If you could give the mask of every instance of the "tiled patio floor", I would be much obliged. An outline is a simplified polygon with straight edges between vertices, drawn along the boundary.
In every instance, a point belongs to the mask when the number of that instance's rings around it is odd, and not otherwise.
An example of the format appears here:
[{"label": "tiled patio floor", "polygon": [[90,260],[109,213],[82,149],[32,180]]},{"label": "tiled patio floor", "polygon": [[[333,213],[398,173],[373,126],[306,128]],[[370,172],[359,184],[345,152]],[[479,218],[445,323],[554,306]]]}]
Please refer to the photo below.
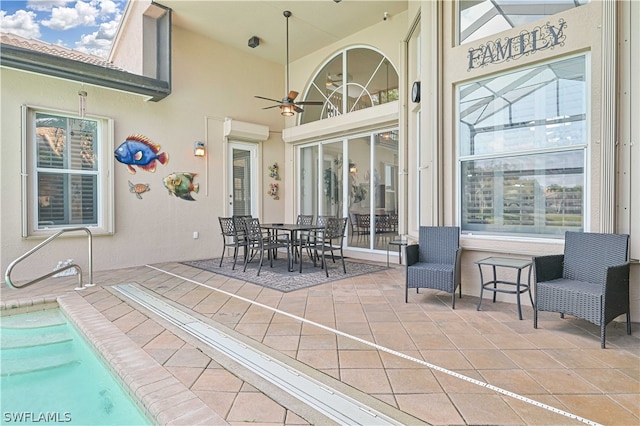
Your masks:
[{"label": "tiled patio floor", "polygon": [[[97,286],[78,293],[116,327],[229,424],[255,423],[297,425],[315,423],[306,409],[262,380],[256,380],[188,335],[119,297],[109,286],[124,283],[135,283],[202,316],[225,326],[286,359],[311,367],[316,377],[341,382],[361,396],[356,390],[411,416],[415,423],[448,424],[581,424],[580,418],[602,424],[640,425],[640,327],[634,322],[632,336],[625,336],[623,324],[611,324],[607,329],[607,350],[600,349],[599,328],[583,321],[570,318],[561,320],[557,314],[542,312],[537,331],[532,328],[532,308],[524,308],[524,320],[518,321],[516,304],[483,302],[483,311],[476,311],[477,297],[466,295],[456,301],[456,310],[450,309],[450,295],[429,290],[410,294],[410,303],[404,303],[404,269],[399,266],[380,272],[287,293],[283,293],[175,263],[154,266],[170,274],[146,266],[94,273]],[[21,290],[1,289],[2,307],[71,291],[76,283],[70,278],[58,278]],[[579,417],[574,419],[545,408],[552,407]],[[195,424],[193,419],[173,420],[173,424]],[[500,388],[503,392],[492,389],[484,384]]]}]

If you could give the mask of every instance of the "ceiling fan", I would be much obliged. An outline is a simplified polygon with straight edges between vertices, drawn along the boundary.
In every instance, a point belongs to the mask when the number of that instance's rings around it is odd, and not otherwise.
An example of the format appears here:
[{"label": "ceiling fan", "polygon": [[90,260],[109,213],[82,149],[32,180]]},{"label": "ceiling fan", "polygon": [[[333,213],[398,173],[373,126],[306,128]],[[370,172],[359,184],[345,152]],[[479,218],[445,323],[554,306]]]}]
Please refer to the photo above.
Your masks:
[{"label": "ceiling fan", "polygon": [[293,116],[295,112],[301,113],[304,111],[299,105],[323,105],[323,101],[305,101],[295,102],[298,92],[289,90],[289,24],[288,26],[289,19],[293,14],[289,11],[284,11],[283,14],[286,19],[286,91],[287,93],[285,97],[280,101],[273,99],[260,96],[254,96],[257,98],[275,102],[278,104],[263,108],[264,109],[268,109],[278,107],[281,109],[281,115],[286,116]]}]

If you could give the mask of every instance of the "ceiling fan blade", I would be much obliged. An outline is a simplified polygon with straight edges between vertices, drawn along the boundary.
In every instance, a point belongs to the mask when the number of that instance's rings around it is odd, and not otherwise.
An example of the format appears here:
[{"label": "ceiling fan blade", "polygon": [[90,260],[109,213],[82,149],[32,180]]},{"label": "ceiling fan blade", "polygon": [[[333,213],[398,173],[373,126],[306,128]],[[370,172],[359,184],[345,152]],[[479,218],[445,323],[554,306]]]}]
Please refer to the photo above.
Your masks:
[{"label": "ceiling fan blade", "polygon": [[275,105],[271,106],[262,108],[263,110],[268,109],[279,107],[281,106],[279,105]]},{"label": "ceiling fan blade", "polygon": [[305,111],[300,107],[298,105],[294,104],[293,107],[296,112],[301,113]]},{"label": "ceiling fan blade", "polygon": [[273,102],[280,103],[280,100],[278,100],[270,98],[259,96],[256,95],[253,97],[265,100],[268,100]]},{"label": "ceiling fan blade", "polygon": [[297,105],[316,105],[320,106],[324,104],[324,102],[322,101],[299,101],[301,102],[296,102]]},{"label": "ceiling fan blade", "polygon": [[287,96],[288,99],[292,101],[298,96],[298,92],[294,91],[290,91]]}]

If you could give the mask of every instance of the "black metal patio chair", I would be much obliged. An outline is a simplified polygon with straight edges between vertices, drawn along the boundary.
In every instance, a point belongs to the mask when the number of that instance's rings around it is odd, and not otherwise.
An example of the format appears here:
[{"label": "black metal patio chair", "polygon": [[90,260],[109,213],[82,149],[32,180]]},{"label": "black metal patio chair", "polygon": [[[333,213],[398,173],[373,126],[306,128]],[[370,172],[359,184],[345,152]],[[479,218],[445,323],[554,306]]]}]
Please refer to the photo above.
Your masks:
[{"label": "black metal patio chair", "polygon": [[233,264],[232,269],[235,270],[239,249],[244,247],[244,256],[247,257],[247,241],[244,232],[238,232],[235,221],[233,217],[219,217],[219,221],[221,229],[221,233],[223,238],[223,247],[219,267],[222,267],[224,256],[227,248],[233,247]]},{"label": "black metal patio chair", "polygon": [[287,254],[287,263],[289,266],[291,259],[290,244],[286,235],[278,235],[263,232],[258,218],[245,218],[246,232],[246,236],[248,244],[248,249],[251,254],[245,258],[243,271],[245,272],[249,261],[253,259],[259,251],[259,264],[257,274],[259,276],[266,251],[272,268],[276,250],[282,248],[286,248]]},{"label": "black metal patio chair", "polygon": [[629,279],[630,267],[628,255],[629,235],[622,234],[589,233],[583,232],[565,232],[564,254],[534,257],[535,285],[534,328],[538,327],[538,311],[560,312],[562,318],[567,314],[586,320],[600,327],[601,348],[605,349],[605,337],[606,325],[618,316],[626,314],[626,333],[631,334],[629,291]]},{"label": "black metal patio chair", "polygon": [[[346,268],[343,251],[343,243],[348,217],[340,218],[328,217],[323,229],[316,231],[315,236],[309,240],[307,246],[313,253],[312,259],[315,267],[317,259],[321,259],[321,265],[325,270],[326,276],[329,277],[326,261],[326,253],[330,251],[332,260],[335,264],[336,252],[339,252],[339,256],[342,262],[343,270],[346,275]],[[302,272],[302,260],[300,263],[300,272]]]},{"label": "black metal patio chair", "polygon": [[[305,246],[306,242],[309,238],[310,232],[308,231],[300,231],[298,235],[297,241],[292,241],[292,246],[296,253],[294,253],[294,256],[302,256],[301,246]],[[314,215],[305,215],[301,214],[297,216],[296,224],[300,225],[311,226],[313,223]]]}]

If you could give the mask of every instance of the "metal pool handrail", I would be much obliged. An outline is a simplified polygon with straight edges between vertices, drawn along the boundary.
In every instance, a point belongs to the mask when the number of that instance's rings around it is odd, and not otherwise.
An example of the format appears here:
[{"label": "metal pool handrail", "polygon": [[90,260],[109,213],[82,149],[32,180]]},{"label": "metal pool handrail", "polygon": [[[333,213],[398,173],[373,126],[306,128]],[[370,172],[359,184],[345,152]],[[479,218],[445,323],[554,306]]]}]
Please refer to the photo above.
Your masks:
[{"label": "metal pool handrail", "polygon": [[[11,288],[18,289],[23,288],[36,283],[73,267],[78,273],[78,280],[79,286],[74,289],[78,290],[82,290],[93,285],[92,250],[92,233],[87,227],[76,227],[62,229],[58,232],[45,240],[12,262],[7,268],[5,275],[5,283]],[[28,282],[19,286],[14,285],[11,279],[11,272],[16,265],[64,233],[76,231],[86,231],[88,238],[88,255],[89,279],[90,283],[83,285],[83,279],[82,270],[79,265],[73,263],[62,267]]]}]

